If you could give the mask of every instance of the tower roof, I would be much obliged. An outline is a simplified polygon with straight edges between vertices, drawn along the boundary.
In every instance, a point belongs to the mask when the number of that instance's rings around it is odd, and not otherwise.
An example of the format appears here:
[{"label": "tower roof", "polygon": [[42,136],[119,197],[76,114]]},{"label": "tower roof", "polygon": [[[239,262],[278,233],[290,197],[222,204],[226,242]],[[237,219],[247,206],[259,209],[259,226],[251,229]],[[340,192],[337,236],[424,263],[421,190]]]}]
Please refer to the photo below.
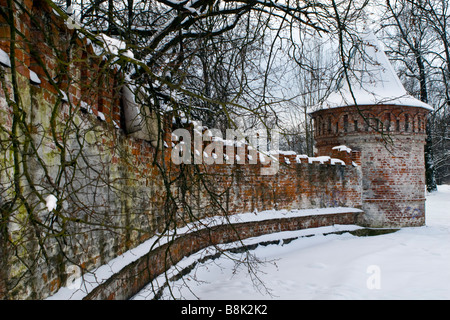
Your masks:
[{"label": "tower roof", "polygon": [[362,34],[361,41],[354,48],[351,60],[351,68],[348,69],[349,81],[344,77],[341,81],[341,86],[335,92],[331,93],[325,101],[321,104],[321,108],[324,109],[355,105],[400,105],[424,108],[430,110],[434,110],[431,106],[419,100],[408,94],[374,34],[370,31],[366,31]]}]

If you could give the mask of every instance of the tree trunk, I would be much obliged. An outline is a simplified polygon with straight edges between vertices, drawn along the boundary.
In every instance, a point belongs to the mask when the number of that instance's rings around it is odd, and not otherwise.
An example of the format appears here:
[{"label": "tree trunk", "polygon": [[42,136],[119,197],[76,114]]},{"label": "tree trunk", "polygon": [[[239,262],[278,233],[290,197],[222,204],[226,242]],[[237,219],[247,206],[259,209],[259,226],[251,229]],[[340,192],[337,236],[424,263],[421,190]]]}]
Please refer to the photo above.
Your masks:
[{"label": "tree trunk", "polygon": [[4,300],[8,298],[7,292],[8,258],[7,249],[8,231],[7,226],[8,220],[8,214],[9,210],[7,209],[7,205],[1,203],[2,200],[0,196],[0,258],[1,256],[0,263],[0,300]]},{"label": "tree trunk", "polygon": [[432,129],[431,131],[432,124],[431,117],[428,117],[426,129],[427,134],[425,148],[425,161],[426,177],[426,181],[427,191],[430,192],[437,191],[437,185],[435,176],[435,172],[434,159],[432,145]]},{"label": "tree trunk", "polygon": [[[427,191],[430,192],[437,190],[435,175],[435,171],[433,151],[432,134],[432,118],[430,115],[427,120],[426,131],[427,134],[425,148],[425,161],[426,181]],[[428,103],[428,94],[426,84],[426,76],[424,63],[419,51],[416,49],[416,60],[419,70],[420,94],[420,98],[422,102]]]}]

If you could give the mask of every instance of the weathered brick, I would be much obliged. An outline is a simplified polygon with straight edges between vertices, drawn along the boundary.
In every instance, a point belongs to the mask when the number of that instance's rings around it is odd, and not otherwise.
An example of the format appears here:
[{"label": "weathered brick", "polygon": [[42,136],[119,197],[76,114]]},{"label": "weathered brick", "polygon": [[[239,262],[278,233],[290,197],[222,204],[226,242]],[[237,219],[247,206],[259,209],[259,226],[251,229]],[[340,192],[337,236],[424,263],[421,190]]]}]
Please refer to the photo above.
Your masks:
[{"label": "weathered brick", "polygon": [[[359,111],[354,107],[347,107],[316,111],[313,115],[316,131],[315,136],[318,152],[322,154],[333,152],[332,148],[337,145],[345,145],[353,149],[351,155],[352,161],[362,167],[363,207],[366,214],[361,223],[375,227],[398,227],[423,225],[425,222],[423,209],[425,200],[424,187],[425,165],[424,167],[425,121],[428,110],[422,108],[394,105],[360,106]],[[379,125],[378,129],[385,135],[386,139],[378,132],[366,125],[363,116],[376,118],[383,122],[383,126]],[[421,212],[417,218],[405,213],[410,207]],[[325,130],[327,123],[335,123],[331,130]],[[408,205],[398,205],[398,201],[410,203]],[[347,128],[344,127],[344,116],[347,120]],[[355,122],[359,124],[355,126],[348,125]]]}]

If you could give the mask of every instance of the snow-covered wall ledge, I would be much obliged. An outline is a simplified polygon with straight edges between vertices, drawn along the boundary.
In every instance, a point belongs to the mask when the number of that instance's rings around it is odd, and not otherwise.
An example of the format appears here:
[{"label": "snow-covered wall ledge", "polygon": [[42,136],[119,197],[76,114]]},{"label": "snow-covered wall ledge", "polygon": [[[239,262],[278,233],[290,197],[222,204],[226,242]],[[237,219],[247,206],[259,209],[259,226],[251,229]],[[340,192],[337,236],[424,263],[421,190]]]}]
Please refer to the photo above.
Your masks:
[{"label": "snow-covered wall ledge", "polygon": [[[150,282],[187,256],[191,255],[206,247],[234,242],[250,238],[273,233],[337,225],[353,225],[357,223],[358,216],[363,212],[359,209],[337,207],[339,208],[329,208],[286,211],[280,215],[271,211],[259,214],[236,215],[230,224],[220,224],[213,223],[206,228],[184,234],[163,245],[136,258],[105,281],[101,283],[81,298],[85,300],[125,300],[131,298]],[[53,297],[58,298],[58,294]]]}]

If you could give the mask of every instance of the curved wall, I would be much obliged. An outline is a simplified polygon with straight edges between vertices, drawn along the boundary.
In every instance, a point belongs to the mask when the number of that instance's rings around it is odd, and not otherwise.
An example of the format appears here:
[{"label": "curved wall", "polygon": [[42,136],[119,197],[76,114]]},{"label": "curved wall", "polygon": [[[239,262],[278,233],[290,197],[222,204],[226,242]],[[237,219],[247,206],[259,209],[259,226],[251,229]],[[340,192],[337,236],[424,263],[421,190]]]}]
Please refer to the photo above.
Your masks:
[{"label": "curved wall", "polygon": [[321,227],[326,226],[355,224],[360,211],[349,209],[349,212],[342,212],[334,214],[313,215],[251,222],[222,225],[196,231],[176,239],[172,243],[163,245],[148,253],[124,268],[88,294],[84,300],[118,300],[129,299],[137,293],[151,281],[177,263],[183,258],[211,245],[223,244],[271,233]]}]

